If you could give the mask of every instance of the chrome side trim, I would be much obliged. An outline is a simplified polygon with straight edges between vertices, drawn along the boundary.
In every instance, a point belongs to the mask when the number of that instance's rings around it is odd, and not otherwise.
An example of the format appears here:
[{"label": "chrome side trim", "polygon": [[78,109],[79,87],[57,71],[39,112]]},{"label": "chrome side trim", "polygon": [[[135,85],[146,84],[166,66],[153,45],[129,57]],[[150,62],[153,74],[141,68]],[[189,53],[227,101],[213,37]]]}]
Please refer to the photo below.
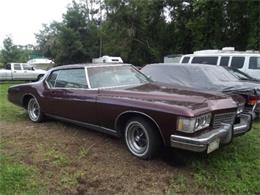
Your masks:
[{"label": "chrome side trim", "polygon": [[149,115],[142,112],[129,110],[127,111],[125,111],[119,114],[116,118],[114,124],[114,128],[117,129],[119,128],[117,126],[119,118],[125,114],[128,114],[133,113],[142,115],[148,118],[153,121],[153,122],[156,126],[158,129],[164,144],[166,144],[166,141],[161,131],[161,129],[156,121],[150,116]]},{"label": "chrome side trim", "polygon": [[84,127],[93,129],[97,131],[111,135],[118,137],[119,137],[119,135],[117,131],[115,130],[100,126],[88,123],[83,122],[70,119],[54,115],[50,114],[45,114],[45,115],[58,120],[64,121],[75,124],[76,125]]}]

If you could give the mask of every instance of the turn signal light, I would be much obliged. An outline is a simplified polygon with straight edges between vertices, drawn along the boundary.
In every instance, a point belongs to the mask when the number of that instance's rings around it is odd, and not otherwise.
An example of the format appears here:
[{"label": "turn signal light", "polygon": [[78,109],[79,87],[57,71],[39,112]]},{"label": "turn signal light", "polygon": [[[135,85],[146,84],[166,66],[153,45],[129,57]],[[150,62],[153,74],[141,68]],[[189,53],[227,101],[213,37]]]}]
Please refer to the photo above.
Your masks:
[{"label": "turn signal light", "polygon": [[252,105],[252,106],[256,104],[258,99],[258,97],[256,96],[250,96],[247,103],[250,105]]}]

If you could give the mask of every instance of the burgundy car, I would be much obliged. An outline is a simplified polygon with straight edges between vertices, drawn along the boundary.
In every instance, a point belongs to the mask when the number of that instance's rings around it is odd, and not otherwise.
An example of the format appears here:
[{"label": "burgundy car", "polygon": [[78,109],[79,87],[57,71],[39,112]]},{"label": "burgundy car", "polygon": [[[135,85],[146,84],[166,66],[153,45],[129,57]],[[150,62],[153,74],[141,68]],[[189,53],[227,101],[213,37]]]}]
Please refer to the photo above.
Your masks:
[{"label": "burgundy car", "polygon": [[229,96],[220,93],[210,92],[205,92],[177,86],[157,83],[152,81],[132,66],[128,64],[86,64],[82,65],[67,65],[51,69],[47,73],[40,81],[33,83],[17,85],[9,88],[8,93],[9,100],[15,104],[23,107],[28,110],[28,114],[31,121],[36,122],[40,122],[47,116],[66,121],[113,135],[119,137],[123,137],[128,148],[131,153],[136,156],[143,159],[148,159],[155,155],[162,145],[185,149],[193,151],[209,153],[219,148],[219,146],[230,142],[235,135],[243,134],[249,130],[249,126],[234,129],[233,126],[238,107],[235,101]]}]

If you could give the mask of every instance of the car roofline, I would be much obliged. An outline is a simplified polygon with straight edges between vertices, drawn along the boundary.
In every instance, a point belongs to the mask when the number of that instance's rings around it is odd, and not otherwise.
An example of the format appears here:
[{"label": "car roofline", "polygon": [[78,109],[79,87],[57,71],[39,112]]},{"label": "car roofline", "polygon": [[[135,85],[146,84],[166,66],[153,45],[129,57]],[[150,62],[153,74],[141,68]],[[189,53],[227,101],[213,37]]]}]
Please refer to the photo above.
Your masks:
[{"label": "car roofline", "polygon": [[118,66],[122,66],[131,65],[133,64],[119,63],[96,63],[98,64],[94,63],[87,63],[85,64],[71,64],[58,66],[50,69],[50,71],[65,69],[79,68],[98,67],[103,67]]},{"label": "car roofline", "polygon": [[213,67],[223,67],[221,66],[215,65],[205,64],[201,64],[197,63],[193,64],[194,63],[190,64],[192,63],[184,63],[186,64],[180,63],[155,63],[151,64],[144,65],[146,66],[192,66],[196,67],[200,66]]}]

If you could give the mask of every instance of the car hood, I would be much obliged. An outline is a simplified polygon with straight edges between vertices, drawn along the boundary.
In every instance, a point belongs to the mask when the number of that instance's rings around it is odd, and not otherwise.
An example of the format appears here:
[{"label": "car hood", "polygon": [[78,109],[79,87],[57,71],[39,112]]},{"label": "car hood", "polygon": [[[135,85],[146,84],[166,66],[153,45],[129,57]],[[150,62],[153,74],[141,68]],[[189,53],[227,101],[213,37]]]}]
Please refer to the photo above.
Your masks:
[{"label": "car hood", "polygon": [[237,104],[231,97],[218,92],[200,91],[189,88],[156,82],[152,82],[143,85],[132,87],[105,89],[100,90],[100,96],[110,98],[116,100],[117,104],[125,104],[138,106],[142,108],[157,110],[178,114],[180,115],[193,116],[217,110],[226,109],[235,109],[237,106]]}]

